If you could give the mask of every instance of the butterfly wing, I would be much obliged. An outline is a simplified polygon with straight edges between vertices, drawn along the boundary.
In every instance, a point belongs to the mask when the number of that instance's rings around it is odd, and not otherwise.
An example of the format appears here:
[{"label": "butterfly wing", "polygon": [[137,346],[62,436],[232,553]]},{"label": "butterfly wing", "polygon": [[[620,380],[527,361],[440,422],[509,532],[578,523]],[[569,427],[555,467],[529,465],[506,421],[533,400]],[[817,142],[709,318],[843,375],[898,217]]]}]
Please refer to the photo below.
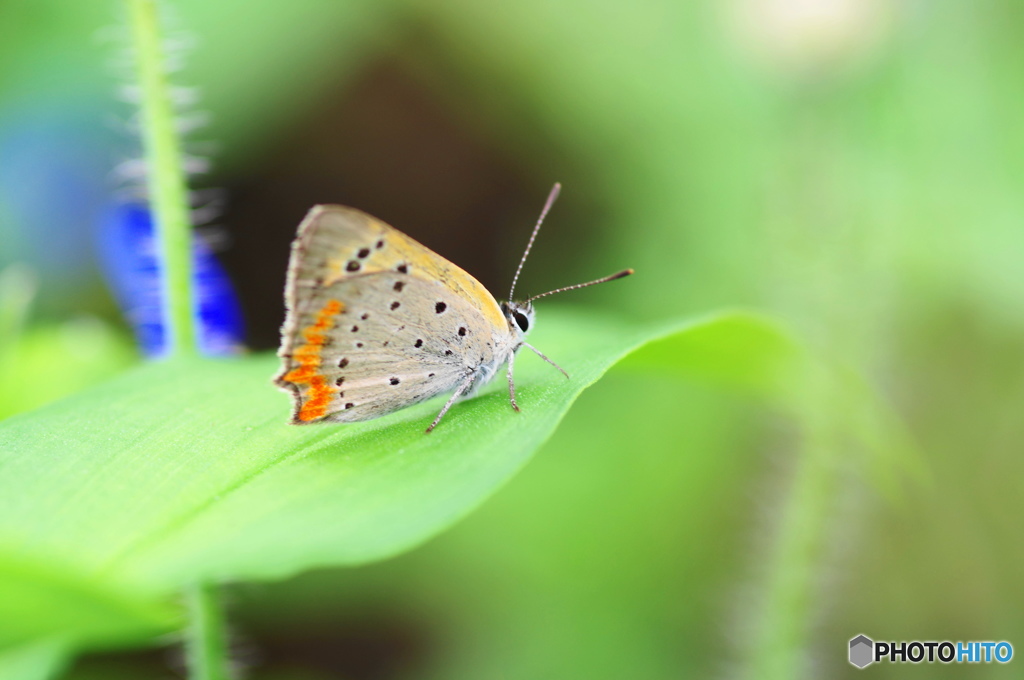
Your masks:
[{"label": "butterfly wing", "polygon": [[282,370],[276,378],[277,385],[292,393],[294,400],[293,423],[350,422],[374,418],[453,389],[481,366],[492,366],[507,353],[510,329],[492,295],[470,275],[412,239],[361,211],[340,206],[316,206],[302,223],[293,249],[286,291],[287,318],[283,329]]}]

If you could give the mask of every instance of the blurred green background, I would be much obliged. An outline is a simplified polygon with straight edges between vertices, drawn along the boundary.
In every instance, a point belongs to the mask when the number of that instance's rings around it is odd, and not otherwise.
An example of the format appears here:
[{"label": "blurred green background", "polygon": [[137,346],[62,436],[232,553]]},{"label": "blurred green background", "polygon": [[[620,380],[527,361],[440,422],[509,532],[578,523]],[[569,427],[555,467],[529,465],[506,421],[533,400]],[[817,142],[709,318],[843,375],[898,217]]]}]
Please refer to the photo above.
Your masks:
[{"label": "blurred green background", "polygon": [[[877,639],[1009,640],[1024,650],[1023,444],[1024,309],[1024,7],[1012,0],[930,3],[889,0],[740,0],[626,3],[528,0],[504,5],[470,0],[254,3],[164,2],[166,24],[181,64],[174,83],[195,95],[182,116],[209,115],[209,124],[189,134],[189,152],[211,165],[193,181],[223,202],[204,231],[238,289],[252,350],[276,347],[288,243],[312,203],[344,202],[381,217],[465,268],[494,291],[504,291],[549,185],[560,180],[565,189],[524,272],[520,290],[530,294],[632,265],[639,275],[564,302],[604,307],[625,319],[660,319],[743,305],[769,311],[789,323],[820,356],[842,365],[883,396],[921,454],[922,472],[897,486],[883,487],[854,446],[825,437],[838,463],[814,508],[820,539],[798,573],[807,638],[799,659],[809,677],[855,677],[845,646],[859,632]],[[476,514],[423,548],[380,565],[314,573],[281,583],[233,586],[228,596],[236,658],[256,680],[342,678],[665,678],[751,675],[748,661],[771,623],[773,569],[805,459],[827,433],[858,417],[832,389],[794,415],[674,378],[618,372],[587,391],[534,463]],[[125,168],[138,154],[130,108],[118,98],[129,84],[125,25],[119,3],[6,0],[0,17],[0,416],[28,409],[102,379],[140,359],[94,256],[99,226]],[[177,677],[176,655],[163,648],[87,654],[67,673],[72,679]],[[876,676],[1010,677],[1010,666],[880,666]]]}]

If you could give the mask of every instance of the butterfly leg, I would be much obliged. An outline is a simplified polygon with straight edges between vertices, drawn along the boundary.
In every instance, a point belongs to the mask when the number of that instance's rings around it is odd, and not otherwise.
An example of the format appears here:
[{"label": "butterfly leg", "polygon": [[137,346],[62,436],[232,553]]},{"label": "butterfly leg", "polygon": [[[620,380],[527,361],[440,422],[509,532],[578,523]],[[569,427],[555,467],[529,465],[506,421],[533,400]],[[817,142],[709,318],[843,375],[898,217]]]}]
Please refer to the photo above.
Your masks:
[{"label": "butterfly leg", "polygon": [[556,363],[547,357],[541,352],[531,345],[527,343],[523,342],[522,344],[526,346],[544,360],[556,368],[569,380],[569,374]]},{"label": "butterfly leg", "polygon": [[470,373],[466,378],[458,387],[452,396],[445,405],[425,432],[430,433],[439,423],[445,414],[458,399],[461,396],[470,388],[474,380],[474,375]]},{"label": "butterfly leg", "polygon": [[517,412],[521,410],[517,404],[515,396],[515,388],[513,374],[513,366],[515,355],[514,350],[510,355],[508,360],[507,375],[509,390],[510,400],[512,408]]}]

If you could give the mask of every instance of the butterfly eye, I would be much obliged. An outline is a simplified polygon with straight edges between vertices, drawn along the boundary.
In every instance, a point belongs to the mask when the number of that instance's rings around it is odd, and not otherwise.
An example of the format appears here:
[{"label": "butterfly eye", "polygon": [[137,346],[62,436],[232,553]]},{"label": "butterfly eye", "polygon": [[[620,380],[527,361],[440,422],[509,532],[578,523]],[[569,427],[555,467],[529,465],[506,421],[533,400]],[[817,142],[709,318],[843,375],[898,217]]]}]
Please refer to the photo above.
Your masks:
[{"label": "butterfly eye", "polygon": [[529,325],[529,321],[526,315],[522,313],[517,311],[513,315],[515,321],[523,333],[528,332]]}]

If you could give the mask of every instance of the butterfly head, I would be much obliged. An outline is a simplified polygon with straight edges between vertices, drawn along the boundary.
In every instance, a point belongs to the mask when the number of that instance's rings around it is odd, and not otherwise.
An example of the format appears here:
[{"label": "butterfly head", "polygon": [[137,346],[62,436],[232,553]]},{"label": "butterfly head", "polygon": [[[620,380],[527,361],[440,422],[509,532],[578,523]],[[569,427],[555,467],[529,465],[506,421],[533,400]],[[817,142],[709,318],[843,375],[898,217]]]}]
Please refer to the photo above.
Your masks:
[{"label": "butterfly head", "polygon": [[531,297],[524,302],[516,302],[512,301],[518,279],[542,223],[560,192],[561,185],[556,183],[550,193],[538,220],[534,228],[513,278],[509,294],[509,302],[501,303],[501,309],[511,328],[521,340],[526,335],[534,323],[534,313],[532,302],[537,299],[558,293],[590,286],[599,283],[615,280],[633,274],[632,268],[593,281],[560,288],[537,295]]},{"label": "butterfly head", "polygon": [[509,323],[510,328],[517,333],[519,337],[524,337],[533,326],[535,314],[531,301],[523,303],[511,301],[501,303],[501,309]]}]

